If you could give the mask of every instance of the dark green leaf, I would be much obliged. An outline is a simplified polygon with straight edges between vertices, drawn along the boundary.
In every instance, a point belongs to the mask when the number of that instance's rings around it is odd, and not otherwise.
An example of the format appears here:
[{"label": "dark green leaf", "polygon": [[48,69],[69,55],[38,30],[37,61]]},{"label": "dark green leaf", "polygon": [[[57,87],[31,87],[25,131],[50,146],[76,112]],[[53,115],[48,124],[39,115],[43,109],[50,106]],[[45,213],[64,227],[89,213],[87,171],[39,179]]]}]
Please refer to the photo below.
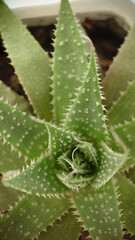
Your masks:
[{"label": "dark green leaf", "polygon": [[17,199],[23,194],[20,191],[13,189],[9,187],[4,186],[2,182],[1,181],[1,177],[0,180],[0,212],[6,211],[9,210],[11,204],[12,206],[16,203],[14,202],[19,200]]},{"label": "dark green leaf", "polygon": [[61,215],[67,211],[69,207],[69,203],[67,199],[61,199],[51,198],[53,199],[47,198],[39,197],[32,195],[27,195],[14,207],[13,207],[11,211],[3,216],[0,220],[0,240],[4,240],[8,239],[13,240],[17,239],[20,240],[29,240],[29,239],[34,237],[47,228],[47,226],[52,225],[56,219],[60,218]]},{"label": "dark green leaf", "polygon": [[47,228],[47,232],[42,232],[40,235],[39,240],[52,240],[50,239],[57,240],[78,240],[78,239],[80,232],[80,223],[77,222],[74,215],[73,216],[71,212],[62,217],[61,220],[57,220],[53,227],[49,227]]}]

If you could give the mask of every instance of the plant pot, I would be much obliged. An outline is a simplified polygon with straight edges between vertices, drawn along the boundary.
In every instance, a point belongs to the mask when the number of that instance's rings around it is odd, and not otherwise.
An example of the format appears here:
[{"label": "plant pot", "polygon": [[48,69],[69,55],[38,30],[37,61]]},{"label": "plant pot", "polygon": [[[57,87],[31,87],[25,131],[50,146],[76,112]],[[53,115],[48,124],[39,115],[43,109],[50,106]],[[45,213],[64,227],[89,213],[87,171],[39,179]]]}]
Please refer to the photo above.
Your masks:
[{"label": "plant pot", "polygon": [[[120,46],[124,39],[128,30],[132,26],[135,21],[135,0],[99,0],[70,0],[72,7],[82,23],[87,33],[94,43],[98,54],[104,75],[112,61],[114,56],[117,54],[117,50]],[[46,26],[55,23],[59,8],[60,0],[41,0],[37,1],[29,0],[18,1],[14,0],[5,0],[19,18],[21,18],[26,25],[35,27],[36,26]],[[31,32],[35,34],[35,29],[30,28]],[[107,49],[108,41],[111,46]],[[49,51],[53,51],[51,47],[49,47]],[[50,31],[55,28],[51,27]],[[51,42],[49,39],[49,45]]]},{"label": "plant pot", "polygon": [[[101,26],[103,23],[107,24],[108,20],[108,19],[112,19],[109,24],[109,28],[116,34],[120,35],[124,37],[126,33],[124,32],[126,31],[132,26],[135,19],[135,7],[134,3],[128,0],[125,0],[123,5],[123,0],[119,0],[119,2],[115,1],[115,4],[110,1],[106,2],[107,1],[103,0],[98,5],[99,1],[93,0],[94,1],[86,0],[80,0],[76,1],[71,1],[74,9],[77,14],[82,22],[83,22],[84,27],[92,22],[94,23],[101,22]],[[30,5],[30,1],[23,1],[23,3],[15,2],[17,1],[12,1],[12,3],[9,2],[9,6],[12,6],[12,8],[19,17],[29,26],[40,26],[49,25],[55,22],[56,17],[58,12],[58,8],[59,4],[55,1],[53,5],[52,1],[50,0],[49,3],[44,1],[44,5],[42,1],[38,1],[39,6],[34,3],[35,4]],[[118,28],[113,27],[114,22],[116,24]],[[85,20],[87,17],[87,21]],[[31,30],[32,32],[32,27]]]},{"label": "plant pot", "polygon": [[[99,0],[70,0],[73,8],[83,25],[88,35],[93,41],[97,51],[103,75],[104,75],[112,61],[114,56],[117,54],[117,50],[120,46],[124,39],[128,30],[133,24],[135,20],[135,4],[130,0]],[[14,0],[5,0],[19,18],[21,18],[26,25],[31,26],[29,29],[41,44],[44,49],[50,52],[53,50],[51,45],[51,39],[53,34],[54,26],[53,24],[56,22],[56,19],[58,12],[60,0],[41,0],[37,1],[29,0],[18,1]],[[17,92],[23,94],[23,92],[20,86],[17,87]],[[11,74],[6,77],[5,83],[11,84],[6,81],[11,78]],[[16,77],[13,76],[11,80],[14,84]],[[47,31],[47,42],[43,39],[46,34]],[[49,26],[47,29],[42,26]],[[13,68],[9,72],[13,73]],[[0,75],[0,78],[3,79],[3,76]],[[16,91],[16,85],[15,88]]]},{"label": "plant pot", "polygon": [[[123,25],[123,27],[127,29],[127,27],[132,25],[134,23],[135,19],[135,0],[118,0],[120,1],[114,0],[70,0],[71,4],[73,8],[81,20],[84,20],[85,16],[90,17],[94,19],[105,19],[110,15],[116,18],[119,23],[119,24]],[[14,0],[10,1],[11,0],[5,0],[6,3],[13,9],[17,16],[18,16],[25,21],[24,22],[28,24],[29,25],[46,25],[54,22],[57,15],[60,1],[58,0],[37,0],[39,1],[28,0],[18,1]]]}]

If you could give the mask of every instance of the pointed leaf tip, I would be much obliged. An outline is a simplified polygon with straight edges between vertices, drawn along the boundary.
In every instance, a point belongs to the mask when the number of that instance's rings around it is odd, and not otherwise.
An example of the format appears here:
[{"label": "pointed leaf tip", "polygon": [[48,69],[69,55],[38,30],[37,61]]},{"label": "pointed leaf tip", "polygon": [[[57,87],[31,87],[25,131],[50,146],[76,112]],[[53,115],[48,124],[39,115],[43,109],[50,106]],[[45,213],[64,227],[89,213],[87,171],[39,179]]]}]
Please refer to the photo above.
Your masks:
[{"label": "pointed leaf tip", "polygon": [[16,176],[7,180],[4,181],[7,185],[15,188],[29,193],[34,194],[49,196],[59,196],[63,194],[67,191],[67,189],[59,180],[56,176],[56,164],[48,155],[29,167]]},{"label": "pointed leaf tip", "polygon": [[68,111],[66,110],[71,103],[71,99],[74,99],[75,95],[74,94],[76,90],[75,89],[79,87],[87,69],[87,57],[85,51],[83,40],[76,20],[69,3],[67,0],[63,0],[61,3],[58,20],[57,26],[55,34],[56,36],[54,44],[54,60],[53,67],[54,71],[53,80],[53,95],[54,115],[55,121],[57,125],[61,124],[63,119],[65,118],[64,114]]},{"label": "pointed leaf tip", "polygon": [[76,98],[75,98],[72,106],[71,106],[64,122],[64,127],[71,130],[76,132],[81,135],[81,136],[87,140],[97,142],[101,141],[106,139],[106,134],[107,134],[105,122],[105,118],[103,114],[103,111],[104,107],[102,106],[99,82],[96,65],[95,52],[93,45],[91,48],[91,52],[90,63],[88,73],[84,80],[83,81],[81,86],[78,91]]}]

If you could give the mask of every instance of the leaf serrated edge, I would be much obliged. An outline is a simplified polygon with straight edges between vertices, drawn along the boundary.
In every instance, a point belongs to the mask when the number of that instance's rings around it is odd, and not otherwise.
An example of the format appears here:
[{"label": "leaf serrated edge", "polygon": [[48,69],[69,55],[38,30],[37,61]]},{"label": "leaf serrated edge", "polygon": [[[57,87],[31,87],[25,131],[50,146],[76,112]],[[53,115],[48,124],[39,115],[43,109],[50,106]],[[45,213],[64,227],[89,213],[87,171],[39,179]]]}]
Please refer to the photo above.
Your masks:
[{"label": "leaf serrated edge", "polygon": [[[116,170],[117,168],[116,172],[111,176],[108,176],[107,180],[103,181],[102,183],[94,184],[91,182],[92,183],[91,186],[94,190],[98,190],[99,188],[103,186],[112,178],[113,178],[113,177],[116,173],[117,171],[118,173],[118,170],[122,167],[118,166],[117,166]],[[115,152],[111,149],[113,148],[111,148],[106,145],[106,148],[112,153],[113,153],[117,154],[118,158],[120,156],[121,158],[122,154],[121,153]],[[125,158],[127,161],[127,157],[126,159],[127,155],[125,152]],[[123,162],[122,161],[121,165],[125,164]],[[94,178],[93,179],[94,181]]]},{"label": "leaf serrated edge", "polygon": [[124,222],[121,218],[123,213],[123,209],[121,208],[120,207],[121,201],[120,203],[119,198],[121,194],[119,192],[119,187],[117,183],[118,182],[116,177],[112,178],[112,183],[114,187],[115,191],[115,194],[118,205],[118,209],[120,222],[122,229],[123,230],[125,226],[124,223]]},{"label": "leaf serrated edge", "polygon": [[[44,194],[46,193],[42,194],[37,193],[39,192],[33,194],[33,193],[22,188],[20,190],[20,188],[16,186],[12,186],[12,184],[8,183],[5,181],[2,182],[4,182],[4,185],[8,187],[11,187],[17,190],[19,190],[23,192],[31,195],[35,195],[39,197],[41,196],[45,198],[49,197],[50,199],[53,198],[58,198],[56,199],[65,198],[66,196],[68,191],[64,193],[54,194],[56,193],[52,194],[53,193],[49,194],[50,193]],[[44,157],[40,157],[36,160],[31,160],[30,165],[26,164],[26,166],[21,170],[14,171],[13,174],[7,179],[9,180],[17,176],[22,173],[30,167],[31,167],[36,163],[42,159]],[[3,174],[3,179],[4,180],[4,176]]]},{"label": "leaf serrated edge", "polygon": [[[80,227],[84,229],[84,231],[87,231],[88,232],[88,236],[84,238],[87,239],[90,237],[91,237],[89,232],[86,228],[82,221],[78,212],[73,201],[72,196],[70,199],[71,209],[72,207],[72,213],[75,217],[76,221],[80,223]],[[80,233],[81,235],[81,232]]]},{"label": "leaf serrated edge", "polygon": [[91,179],[92,178],[88,178],[88,182],[82,183],[75,185],[77,184],[73,184],[73,187],[72,185],[67,182],[69,181],[63,181],[63,177],[61,177],[61,174],[57,174],[57,176],[62,182],[62,183],[70,189],[72,189],[74,191],[79,192],[80,188],[84,188],[85,187],[90,183]]},{"label": "leaf serrated edge", "polygon": [[56,221],[58,220],[62,221],[62,217],[66,215],[67,213],[68,215],[69,210],[69,209],[64,212],[64,214],[63,212],[61,216],[56,219],[50,224],[40,232],[38,232],[36,236],[31,238],[31,240],[36,240],[34,239],[39,240],[40,234],[42,232],[47,232],[47,228],[49,227],[53,227]]},{"label": "leaf serrated edge", "polygon": [[25,198],[26,195],[22,193],[21,196],[18,196],[18,201],[14,201],[14,205],[12,206],[13,205],[9,205],[9,209],[8,212],[7,212],[3,214],[0,213],[0,219],[5,216],[6,216],[7,218],[8,218],[8,215],[7,216],[5,215],[7,214],[16,206],[18,205],[21,200]]},{"label": "leaf serrated edge", "polygon": [[[74,19],[79,32],[81,37],[82,37],[82,42],[84,46],[86,42],[85,37],[86,37],[83,32],[81,28],[81,25],[78,18],[77,19],[76,13],[72,10],[74,9],[71,9],[73,16],[74,14]],[[64,122],[72,104],[73,104],[74,100],[76,97],[72,98],[74,99],[70,99],[71,103],[71,105],[67,106],[66,113],[63,113],[64,118],[60,120],[60,126],[62,127],[64,126]],[[53,75],[51,78],[52,82],[51,86],[52,92],[51,90],[52,100],[52,105],[54,106],[54,83],[53,78],[54,80]],[[57,23],[56,21],[55,26],[54,35],[55,37],[58,30],[58,26],[57,28],[59,17],[59,15],[56,19]],[[53,55],[51,67],[52,71],[54,71],[54,54],[56,53],[52,52],[52,57]],[[54,107],[52,109],[53,116],[52,114],[53,117],[51,118],[53,118],[53,122],[55,122],[55,116]],[[55,50],[55,48],[56,36],[53,40],[52,46],[53,46]],[[86,56],[87,58],[89,54],[89,53],[84,52]],[[82,78],[84,79],[87,74],[87,71]],[[83,81],[80,80],[80,86]],[[72,94],[76,96],[77,93],[74,93]],[[81,87],[77,88],[76,89],[76,90],[80,88]]]},{"label": "leaf serrated edge", "polygon": [[[16,108],[17,104],[13,105],[12,106],[9,102],[8,104],[8,98],[5,102],[3,99],[3,97],[0,97],[0,101],[1,99],[4,103],[8,105],[12,108],[18,111],[24,116],[26,116],[26,115],[32,120],[38,123],[44,124],[44,125],[47,129],[48,131],[47,124],[50,124],[44,119],[40,119],[35,117],[37,116],[29,115],[25,112],[23,110],[23,112],[19,110]],[[1,133],[0,136],[2,139],[3,143],[7,143],[6,144],[10,145],[11,149],[12,152],[14,150],[17,154],[18,152],[18,155],[19,159],[22,155],[24,158],[26,163],[29,160],[35,161],[37,158],[41,158],[45,155],[46,151],[46,149],[43,153],[42,151],[41,154],[36,158],[31,158],[25,155],[25,156],[19,151],[17,151],[19,150],[15,148],[14,145],[7,141],[3,135]]]}]

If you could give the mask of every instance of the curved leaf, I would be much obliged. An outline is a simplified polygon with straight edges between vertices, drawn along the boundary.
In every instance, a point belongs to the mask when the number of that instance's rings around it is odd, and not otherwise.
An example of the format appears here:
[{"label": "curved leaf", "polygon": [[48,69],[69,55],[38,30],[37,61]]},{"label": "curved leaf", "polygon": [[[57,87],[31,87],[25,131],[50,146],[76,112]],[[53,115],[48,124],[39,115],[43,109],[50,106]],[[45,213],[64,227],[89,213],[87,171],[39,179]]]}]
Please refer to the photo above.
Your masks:
[{"label": "curved leaf", "polygon": [[123,124],[118,125],[111,129],[110,136],[109,144],[113,149],[118,151],[120,152],[127,151],[128,149],[129,155],[129,156],[127,160],[123,166],[123,169],[125,169],[135,165],[135,130],[135,120],[133,119],[132,121],[128,122],[126,122]]},{"label": "curved leaf", "polygon": [[117,102],[113,105],[107,113],[107,116],[109,121],[108,123],[112,125],[120,123],[124,123],[125,119],[127,121],[131,121],[134,116],[135,118],[135,81],[131,82],[125,91],[119,98]]},{"label": "curved leaf", "polygon": [[104,79],[103,84],[105,96],[106,100],[105,103],[107,106],[107,108],[108,110],[113,103],[113,102],[117,100],[121,93],[121,91],[123,91],[127,88],[128,84],[134,80],[135,72],[135,67],[134,69],[135,63],[135,46],[134,42],[135,36],[135,25],[134,25],[126,38],[124,43],[120,49],[116,57],[117,58],[114,58],[113,62],[110,67]]},{"label": "curved leaf", "polygon": [[44,118],[47,120],[51,120],[51,107],[50,100],[51,102],[50,87],[50,81],[51,69],[49,65],[50,61],[47,53],[43,50],[39,44],[32,36],[27,29],[18,19],[14,14],[5,4],[2,0],[0,2],[0,31],[3,39],[4,45],[7,50],[12,62],[11,62],[15,68],[15,71],[18,76],[21,83],[25,91],[37,114],[40,118]]}]

